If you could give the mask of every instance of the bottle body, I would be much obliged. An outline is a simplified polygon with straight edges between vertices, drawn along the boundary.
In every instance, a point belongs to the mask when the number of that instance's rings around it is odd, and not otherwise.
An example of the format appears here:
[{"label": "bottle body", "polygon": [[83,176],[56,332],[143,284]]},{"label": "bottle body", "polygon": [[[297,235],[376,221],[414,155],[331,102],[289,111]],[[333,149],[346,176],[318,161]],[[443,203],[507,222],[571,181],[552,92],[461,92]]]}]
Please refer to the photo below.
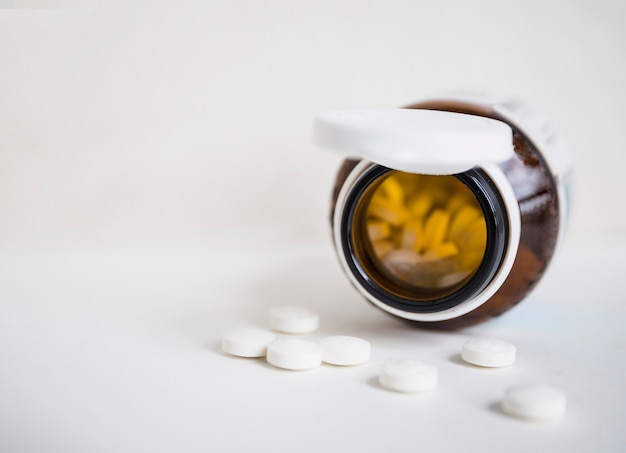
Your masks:
[{"label": "bottle body", "polygon": [[349,159],[344,162],[338,174],[332,200],[331,221],[336,250],[343,267],[354,286],[371,302],[387,312],[425,327],[451,329],[472,325],[501,314],[521,301],[537,284],[545,272],[562,237],[568,210],[567,190],[571,166],[561,145],[555,142],[555,135],[544,126],[524,130],[523,108],[517,104],[501,105],[471,99],[451,98],[426,101],[407,107],[411,109],[440,110],[493,118],[507,123],[513,130],[513,156],[503,162],[480,165],[467,171],[451,175],[423,175],[400,172],[365,160]]}]

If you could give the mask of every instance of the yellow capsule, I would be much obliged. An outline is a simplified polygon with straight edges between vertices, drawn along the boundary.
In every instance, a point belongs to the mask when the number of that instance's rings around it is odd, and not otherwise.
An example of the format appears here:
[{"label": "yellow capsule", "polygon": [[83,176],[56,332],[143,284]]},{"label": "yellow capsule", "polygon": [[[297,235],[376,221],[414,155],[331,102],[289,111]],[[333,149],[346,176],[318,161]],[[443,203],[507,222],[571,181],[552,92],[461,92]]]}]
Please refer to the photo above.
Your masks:
[{"label": "yellow capsule", "polygon": [[430,249],[443,242],[446,236],[450,217],[448,213],[440,209],[437,209],[432,212],[426,221],[424,227],[424,246],[427,251]]},{"label": "yellow capsule", "polygon": [[476,218],[469,225],[456,236],[456,243],[463,249],[484,249],[486,242],[486,225],[483,218]]},{"label": "yellow capsule", "polygon": [[482,219],[482,215],[479,208],[472,206],[465,206],[458,211],[452,220],[448,237],[449,240],[457,241],[459,237],[468,226],[476,219]]},{"label": "yellow capsule", "polygon": [[407,218],[407,212],[403,207],[389,202],[389,201],[377,197],[373,197],[369,205],[368,214],[374,217],[387,222],[394,226],[400,226]]},{"label": "yellow capsule", "polygon": [[430,210],[432,205],[432,201],[430,197],[426,194],[420,194],[415,197],[409,202],[408,209],[411,215],[417,218],[421,218],[425,216]]},{"label": "yellow capsule", "polygon": [[446,211],[452,216],[458,212],[461,208],[467,205],[473,201],[467,199],[466,195],[459,192],[452,196],[447,202],[445,206]]},{"label": "yellow capsule", "polygon": [[370,241],[375,241],[389,236],[391,232],[391,228],[389,224],[385,222],[381,221],[372,220],[367,223],[367,230]]},{"label": "yellow capsule", "polygon": [[383,239],[371,242],[374,252],[379,259],[383,259],[390,252],[395,249],[395,245],[389,240]]},{"label": "yellow capsule", "polygon": [[396,173],[386,178],[371,197],[367,209],[367,234],[372,251],[391,274],[412,285],[436,287],[452,287],[462,282],[478,268],[483,257],[486,243],[486,224],[480,207],[468,192],[463,190],[463,184],[457,181],[435,177]]},{"label": "yellow capsule", "polygon": [[484,249],[482,250],[467,250],[459,254],[459,264],[460,268],[465,270],[472,271],[476,270],[481,262],[483,258],[484,254]]},{"label": "yellow capsule", "polygon": [[402,186],[395,176],[391,176],[386,178],[384,182],[381,184],[380,188],[388,200],[389,199],[393,204],[400,205],[404,203],[404,191]]},{"label": "yellow capsule", "polygon": [[459,250],[455,244],[451,242],[444,242],[439,244],[438,244],[431,248],[429,252],[434,254],[440,259],[449,257],[458,254]]},{"label": "yellow capsule", "polygon": [[420,185],[421,175],[406,173],[402,173],[400,172],[393,175],[394,179],[401,185],[404,191],[406,202],[406,197],[416,193]]},{"label": "yellow capsule", "polygon": [[433,187],[429,189],[428,194],[431,199],[433,206],[438,207],[443,207],[445,204],[449,196],[449,188],[444,185],[433,185]]}]

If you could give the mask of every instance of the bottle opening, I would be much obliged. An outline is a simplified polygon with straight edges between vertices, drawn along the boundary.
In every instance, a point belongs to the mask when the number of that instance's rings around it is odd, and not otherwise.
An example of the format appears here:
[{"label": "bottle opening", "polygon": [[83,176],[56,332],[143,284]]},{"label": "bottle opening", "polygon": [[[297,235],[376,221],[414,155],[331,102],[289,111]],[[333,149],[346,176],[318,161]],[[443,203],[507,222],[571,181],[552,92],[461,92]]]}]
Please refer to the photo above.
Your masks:
[{"label": "bottle opening", "polygon": [[437,176],[413,174],[390,170],[372,182],[364,191],[356,203],[351,228],[351,234],[354,254],[362,270],[375,285],[384,291],[403,299],[409,299],[415,302],[430,302],[450,297],[469,283],[481,267],[487,250],[488,226],[484,212],[474,192],[456,176]]}]

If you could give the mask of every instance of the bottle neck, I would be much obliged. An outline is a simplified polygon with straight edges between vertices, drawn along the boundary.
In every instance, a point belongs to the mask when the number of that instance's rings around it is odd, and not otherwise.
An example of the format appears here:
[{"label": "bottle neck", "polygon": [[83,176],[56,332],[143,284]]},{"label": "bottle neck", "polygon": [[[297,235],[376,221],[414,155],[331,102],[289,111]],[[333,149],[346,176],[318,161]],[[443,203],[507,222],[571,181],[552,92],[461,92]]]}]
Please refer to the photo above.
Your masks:
[{"label": "bottle neck", "polygon": [[[516,201],[503,175],[499,174],[496,167],[489,170],[478,168],[452,176],[429,176],[437,181],[429,187],[422,185],[416,196],[435,196],[429,193],[445,184],[462,186],[471,196],[484,221],[485,241],[476,267],[463,270],[458,267],[469,255],[461,243],[447,236],[451,234],[471,240],[471,226],[456,222],[468,231],[454,231],[452,221],[459,213],[445,211],[448,206],[445,202],[438,208],[431,208],[430,215],[436,212],[452,232],[436,233],[447,240],[439,250],[439,257],[432,255],[438,244],[429,249],[428,243],[416,252],[403,251],[400,236],[407,227],[397,223],[387,228],[396,232],[396,236],[387,241],[397,248],[391,251],[394,257],[391,264],[377,252],[375,243],[380,237],[368,235],[368,227],[384,228],[384,219],[368,217],[368,206],[378,201],[371,194],[385,179],[398,172],[362,160],[349,175],[338,198],[334,215],[335,239],[342,264],[358,290],[373,303],[398,316],[415,320],[441,320],[459,316],[481,304],[502,284],[511,266],[511,257],[515,256],[519,235],[519,214]],[[424,224],[438,222],[427,215],[422,219]],[[408,262],[392,264],[400,255]],[[432,231],[422,231],[423,236],[432,238]],[[500,187],[501,183],[508,189],[503,197]],[[415,269],[419,279],[412,278],[411,269]],[[404,200],[408,205],[411,201],[411,197]],[[509,207],[512,201],[516,209]],[[492,173],[498,174],[495,180]]]}]

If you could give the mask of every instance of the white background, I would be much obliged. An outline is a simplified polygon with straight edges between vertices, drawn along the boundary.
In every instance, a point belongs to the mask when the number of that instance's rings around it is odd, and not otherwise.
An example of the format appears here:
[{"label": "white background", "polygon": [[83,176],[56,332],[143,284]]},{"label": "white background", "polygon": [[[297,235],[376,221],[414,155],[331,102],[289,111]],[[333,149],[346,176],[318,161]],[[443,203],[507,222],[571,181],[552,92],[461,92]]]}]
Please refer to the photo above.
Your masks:
[{"label": "white background", "polygon": [[[618,1],[579,2],[421,1],[287,1],[107,2],[93,11],[0,8],[0,210],[0,245],[62,241],[133,243],[150,238],[204,237],[222,232],[259,230],[291,242],[326,239],[327,200],[339,159],[314,149],[310,142],[311,122],[317,112],[338,108],[402,106],[426,96],[458,90],[485,91],[518,96],[548,117],[571,145],[577,164],[576,216],[571,229],[574,236],[623,234],[626,229],[626,211],[615,203],[626,190],[626,154],[622,150],[626,95],[626,4]],[[3,4],[53,3],[33,0]]]},{"label": "white background", "polygon": [[[626,340],[621,323],[626,315],[622,279],[626,232],[623,132],[626,121],[626,3],[617,1],[325,1],[87,2],[93,9],[71,10],[61,6],[81,1],[0,1],[0,451],[10,453],[272,451],[431,451],[621,451],[626,441],[622,427]],[[456,333],[423,332],[391,319],[365,304],[348,285],[332,255],[327,220],[328,200],[340,158],[314,149],[309,138],[315,113],[338,108],[402,106],[425,97],[460,89],[517,95],[548,117],[571,145],[576,164],[577,191],[573,222],[562,254],[538,291],[502,319]],[[373,356],[370,365],[348,370],[324,367],[310,373],[283,373],[260,362],[226,358],[217,348],[221,331],[242,325],[264,325],[266,308],[277,303],[303,303],[322,312],[322,334],[354,334],[372,340]],[[548,382],[567,391],[570,405],[566,418],[555,424],[529,424],[503,416],[497,404],[507,386],[536,381]],[[440,386],[434,394],[406,398],[383,390],[375,382],[381,361],[399,356],[422,358],[440,367]],[[457,354],[463,339],[486,334],[512,340],[518,347],[518,362],[512,369],[487,372],[460,364]]]}]

